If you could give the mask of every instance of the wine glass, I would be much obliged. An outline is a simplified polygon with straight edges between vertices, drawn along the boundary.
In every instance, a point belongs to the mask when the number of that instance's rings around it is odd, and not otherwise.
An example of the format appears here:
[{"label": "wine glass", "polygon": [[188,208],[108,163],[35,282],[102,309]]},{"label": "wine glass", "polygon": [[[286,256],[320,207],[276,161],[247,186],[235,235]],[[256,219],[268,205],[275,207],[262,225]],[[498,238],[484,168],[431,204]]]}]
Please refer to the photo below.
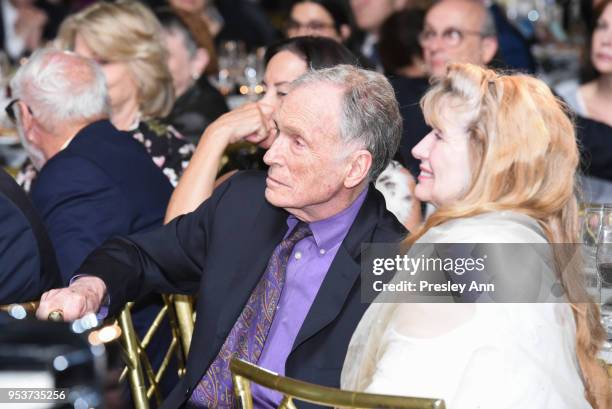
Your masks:
[{"label": "wine glass", "polygon": [[[600,286],[600,299],[601,321],[608,335],[608,340],[612,339],[612,225],[608,223],[611,220],[603,220],[598,237],[596,255],[596,263]],[[612,347],[608,342],[604,349],[610,351]]]},{"label": "wine glass", "polygon": [[587,290],[599,301],[601,292],[600,281],[596,264],[596,255],[597,245],[602,226],[610,223],[610,215],[612,215],[612,206],[603,204],[592,204],[586,206],[582,212],[581,225],[581,238],[587,283]]}]

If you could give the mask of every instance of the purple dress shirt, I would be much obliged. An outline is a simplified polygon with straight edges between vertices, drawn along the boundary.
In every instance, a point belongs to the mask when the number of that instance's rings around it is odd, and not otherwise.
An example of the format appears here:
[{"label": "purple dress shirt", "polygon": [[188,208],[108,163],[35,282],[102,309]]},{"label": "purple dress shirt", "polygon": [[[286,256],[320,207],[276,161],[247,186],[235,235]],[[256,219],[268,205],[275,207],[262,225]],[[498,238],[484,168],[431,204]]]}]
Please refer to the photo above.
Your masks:
[{"label": "purple dress shirt", "polygon": [[[337,214],[326,219],[310,223],[309,226],[313,234],[297,243],[294,248],[287,265],[285,283],[268,336],[257,365],[282,375],[285,373],[285,363],[300,329],[335,256],[341,244],[353,223],[365,199],[368,188],[366,188],[349,207]],[[252,389],[255,408],[276,408],[282,399],[281,394],[253,384]],[[287,223],[289,228],[285,237],[290,233],[299,221],[293,216],[288,216]]]}]

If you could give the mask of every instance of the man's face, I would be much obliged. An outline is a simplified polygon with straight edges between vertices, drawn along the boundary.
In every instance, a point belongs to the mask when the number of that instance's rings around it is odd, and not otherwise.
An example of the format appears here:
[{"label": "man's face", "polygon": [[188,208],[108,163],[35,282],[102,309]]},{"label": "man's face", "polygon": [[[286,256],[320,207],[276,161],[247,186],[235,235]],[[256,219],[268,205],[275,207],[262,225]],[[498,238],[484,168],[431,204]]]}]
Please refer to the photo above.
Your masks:
[{"label": "man's face", "polygon": [[278,127],[278,136],[264,157],[265,163],[269,165],[265,194],[267,200],[275,206],[284,208],[301,219],[307,221],[319,220],[333,215],[339,200],[339,193],[343,191],[350,153],[340,139],[339,134],[342,89],[328,84],[313,84],[300,87],[290,92],[284,99],[275,121]]},{"label": "man's face", "polygon": [[450,63],[470,63],[478,65],[485,65],[492,59],[497,48],[497,42],[495,38],[483,38],[480,34],[485,18],[485,10],[474,2],[458,0],[445,0],[431,7],[426,16],[424,27],[421,37],[421,43],[423,50],[425,63],[429,74],[435,77],[442,77],[446,72],[446,66]]}]

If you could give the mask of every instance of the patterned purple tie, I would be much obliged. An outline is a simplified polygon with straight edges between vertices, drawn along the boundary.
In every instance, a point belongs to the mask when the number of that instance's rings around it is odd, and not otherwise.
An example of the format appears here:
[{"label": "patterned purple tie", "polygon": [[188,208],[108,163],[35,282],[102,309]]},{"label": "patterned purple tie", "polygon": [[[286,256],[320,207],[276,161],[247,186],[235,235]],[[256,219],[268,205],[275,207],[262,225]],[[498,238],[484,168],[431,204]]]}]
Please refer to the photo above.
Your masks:
[{"label": "patterned purple tie", "polygon": [[234,408],[236,404],[229,365],[231,358],[235,356],[253,363],[257,363],[262,351],[275,314],[284,284],[287,264],[295,244],[312,233],[307,224],[300,221],[293,230],[275,249],[270,258],[266,269],[221,348],[218,354],[197,386],[187,404],[187,408]]}]

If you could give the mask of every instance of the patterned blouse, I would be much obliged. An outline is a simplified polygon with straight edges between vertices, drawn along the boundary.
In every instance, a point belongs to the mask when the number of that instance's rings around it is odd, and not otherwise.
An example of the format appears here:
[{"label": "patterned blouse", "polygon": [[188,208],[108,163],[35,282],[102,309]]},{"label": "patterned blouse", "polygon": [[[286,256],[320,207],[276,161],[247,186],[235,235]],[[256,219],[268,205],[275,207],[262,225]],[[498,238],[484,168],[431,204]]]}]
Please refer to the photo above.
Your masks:
[{"label": "patterned blouse", "polygon": [[[195,149],[194,145],[184,140],[183,136],[170,125],[167,125],[156,119],[150,119],[145,121],[140,121],[131,131],[133,138],[142,143],[146,150],[151,156],[153,161],[163,172],[169,180],[172,185],[176,186],[180,177],[187,166]],[[29,193],[32,181],[36,178],[38,172],[35,168],[29,158],[21,168],[16,177],[17,182]]]}]

